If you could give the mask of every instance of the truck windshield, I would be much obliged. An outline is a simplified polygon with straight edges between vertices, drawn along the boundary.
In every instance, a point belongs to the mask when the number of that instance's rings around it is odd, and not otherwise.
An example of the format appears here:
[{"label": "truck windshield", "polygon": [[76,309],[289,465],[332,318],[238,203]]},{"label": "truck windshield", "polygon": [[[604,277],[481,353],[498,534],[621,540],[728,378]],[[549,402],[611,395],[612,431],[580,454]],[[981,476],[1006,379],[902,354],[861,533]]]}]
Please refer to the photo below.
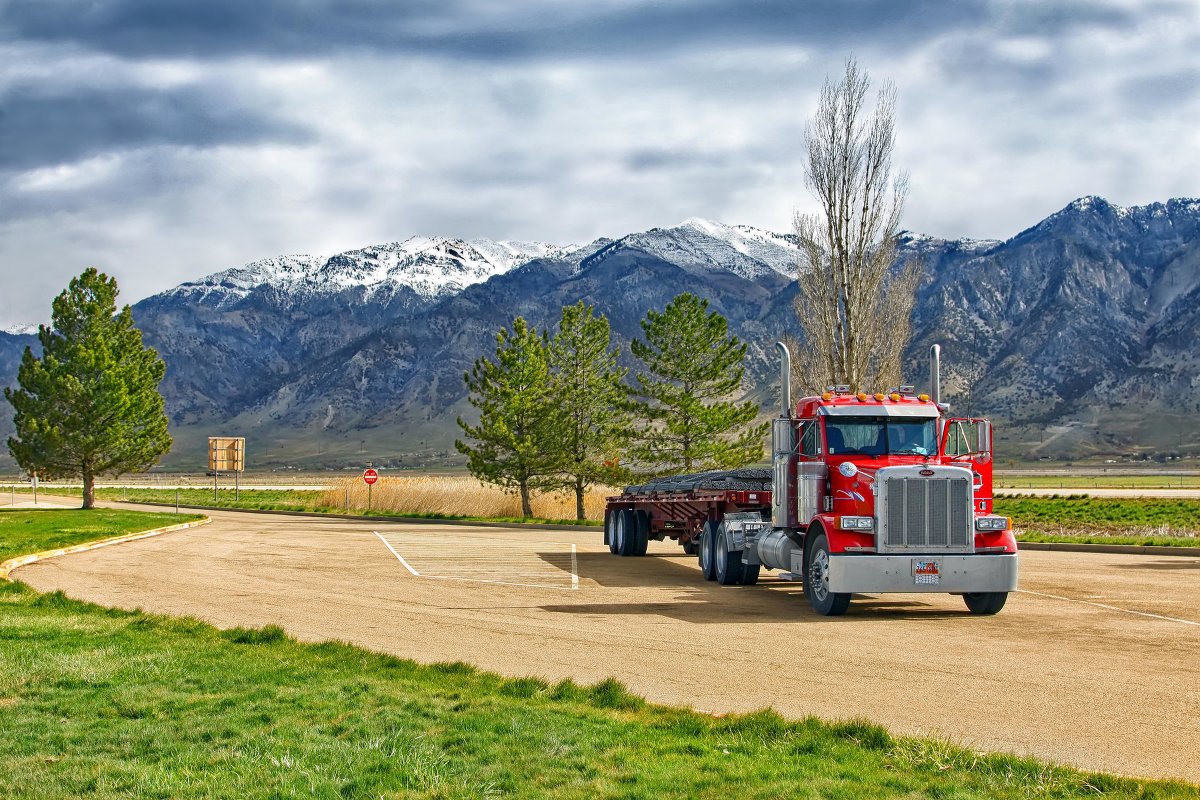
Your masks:
[{"label": "truck windshield", "polygon": [[907,419],[880,417],[845,417],[841,418],[826,418],[825,427],[829,455],[856,455],[879,456],[891,454],[905,454],[923,456],[933,455],[936,450],[936,436],[935,419]]}]

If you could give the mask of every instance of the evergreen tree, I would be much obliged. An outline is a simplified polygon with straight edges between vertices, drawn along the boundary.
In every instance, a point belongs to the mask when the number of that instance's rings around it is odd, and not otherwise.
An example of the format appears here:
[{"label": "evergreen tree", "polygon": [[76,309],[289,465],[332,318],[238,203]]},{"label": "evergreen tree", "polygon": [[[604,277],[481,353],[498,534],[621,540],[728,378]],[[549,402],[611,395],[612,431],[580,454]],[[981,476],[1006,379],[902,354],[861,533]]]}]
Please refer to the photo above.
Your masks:
[{"label": "evergreen tree", "polygon": [[9,450],[22,468],[47,478],[81,477],[83,485],[83,509],[94,507],[94,483],[96,475],[145,471],[172,447],[163,398],[158,389],[166,368],[154,349],[143,346],[141,333],[134,325],[129,305],[116,313],[117,281],[90,267],[53,301],[51,327],[41,326],[38,333],[43,352],[39,359],[27,347],[18,372],[19,390],[5,388],[5,396],[15,409],[16,436],[8,439]]},{"label": "evergreen tree", "polygon": [[469,402],[480,410],[479,425],[473,426],[458,418],[457,423],[473,444],[456,439],[456,449],[467,456],[470,473],[483,481],[519,491],[523,516],[531,517],[530,490],[560,486],[558,454],[552,442],[556,424],[549,369],[547,337],[528,327],[524,318],[518,317],[512,323],[512,332],[502,328],[498,334],[495,361],[480,357],[464,378],[470,393]]},{"label": "evergreen tree", "polygon": [[629,453],[641,473],[651,476],[740,467],[761,459],[767,424],[753,425],[760,409],[753,401],[737,403],[727,399],[741,388],[746,345],[727,333],[727,322],[718,312],[708,312],[708,302],[686,292],[675,297],[661,313],[651,310],[641,324],[646,340],[633,340],[631,350],[646,366],[646,372],[637,372],[632,406],[643,425]]},{"label": "evergreen tree", "polygon": [[580,303],[564,307],[558,332],[551,342],[549,353],[554,402],[557,412],[554,416],[560,429],[554,440],[559,448],[563,473],[575,493],[577,519],[585,519],[584,496],[587,487],[609,476],[620,446],[620,439],[628,428],[629,417],[624,404],[625,392],[622,383],[627,370],[617,365],[617,352],[610,348],[610,327],[606,316],[595,316],[593,307]]}]

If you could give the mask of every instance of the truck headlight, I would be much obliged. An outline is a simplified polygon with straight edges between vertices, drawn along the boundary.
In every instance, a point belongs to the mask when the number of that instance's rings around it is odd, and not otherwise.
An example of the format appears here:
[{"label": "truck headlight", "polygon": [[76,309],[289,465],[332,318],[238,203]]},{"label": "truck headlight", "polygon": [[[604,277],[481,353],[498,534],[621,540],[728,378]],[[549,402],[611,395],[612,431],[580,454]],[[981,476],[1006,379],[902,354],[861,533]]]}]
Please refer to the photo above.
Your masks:
[{"label": "truck headlight", "polygon": [[981,531],[1001,531],[1006,530],[1011,527],[1011,521],[1009,517],[995,516],[984,516],[976,518],[975,523],[976,530]]},{"label": "truck headlight", "polygon": [[869,516],[842,516],[838,518],[838,527],[847,530],[873,530],[874,526],[874,518]]}]

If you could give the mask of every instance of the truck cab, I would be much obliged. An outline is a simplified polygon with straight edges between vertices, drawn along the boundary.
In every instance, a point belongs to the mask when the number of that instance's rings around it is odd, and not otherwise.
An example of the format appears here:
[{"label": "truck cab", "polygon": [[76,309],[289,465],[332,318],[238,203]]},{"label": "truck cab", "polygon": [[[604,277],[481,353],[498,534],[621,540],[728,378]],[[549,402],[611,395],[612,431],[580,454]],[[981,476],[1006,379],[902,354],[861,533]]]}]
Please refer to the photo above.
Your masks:
[{"label": "truck cab", "polygon": [[773,427],[773,467],[772,528],[793,542],[786,564],[766,564],[802,577],[809,600],[821,614],[842,614],[854,592],[946,592],[963,595],[971,611],[994,614],[1017,584],[1017,544],[1008,519],[993,513],[991,423],[983,418],[948,418],[945,406],[907,386],[881,393],[850,392],[849,387],[830,387],[822,394],[801,399],[788,416],[777,419]]}]

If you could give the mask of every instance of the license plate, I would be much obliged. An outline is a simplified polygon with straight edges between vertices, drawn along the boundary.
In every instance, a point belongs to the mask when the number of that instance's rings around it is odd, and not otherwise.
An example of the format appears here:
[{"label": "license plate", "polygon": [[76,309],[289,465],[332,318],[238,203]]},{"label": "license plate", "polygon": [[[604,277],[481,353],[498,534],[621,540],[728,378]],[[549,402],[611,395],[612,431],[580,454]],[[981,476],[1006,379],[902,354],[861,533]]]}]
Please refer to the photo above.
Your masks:
[{"label": "license plate", "polygon": [[912,562],[912,572],[915,585],[936,585],[940,583],[940,562],[932,560],[920,560],[914,559]]}]

